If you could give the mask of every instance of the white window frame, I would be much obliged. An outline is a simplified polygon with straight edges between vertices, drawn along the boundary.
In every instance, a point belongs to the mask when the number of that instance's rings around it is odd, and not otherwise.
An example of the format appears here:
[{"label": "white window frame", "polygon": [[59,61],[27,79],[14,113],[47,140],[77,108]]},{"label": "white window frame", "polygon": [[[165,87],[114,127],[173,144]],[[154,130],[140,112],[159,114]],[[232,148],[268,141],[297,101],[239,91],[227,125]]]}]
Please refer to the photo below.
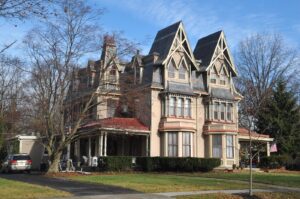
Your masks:
[{"label": "white window frame", "polygon": [[229,159],[233,159],[234,157],[234,139],[233,135],[226,135],[226,157]]},{"label": "white window frame", "polygon": [[212,157],[217,158],[222,158],[222,135],[212,135]]},{"label": "white window frame", "polygon": [[190,132],[183,132],[182,135],[182,156],[185,157],[191,157],[191,139],[192,133]]},{"label": "white window frame", "polygon": [[168,132],[168,157],[177,157],[178,155],[178,133],[176,132]]}]

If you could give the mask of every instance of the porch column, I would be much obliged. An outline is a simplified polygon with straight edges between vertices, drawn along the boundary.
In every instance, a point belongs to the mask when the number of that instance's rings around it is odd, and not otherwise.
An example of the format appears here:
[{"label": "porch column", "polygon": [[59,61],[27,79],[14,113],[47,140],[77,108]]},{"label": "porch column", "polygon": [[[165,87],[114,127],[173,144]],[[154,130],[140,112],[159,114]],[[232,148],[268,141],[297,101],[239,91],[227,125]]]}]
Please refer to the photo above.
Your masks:
[{"label": "porch column", "polygon": [[98,143],[99,141],[98,148],[99,146],[98,151],[99,156],[103,156],[103,136],[102,132],[100,132],[100,136],[98,136]]},{"label": "porch column", "polygon": [[107,156],[107,132],[105,132],[104,135],[104,156]]},{"label": "porch column", "polygon": [[79,140],[77,140],[74,148],[76,152],[76,156],[77,166],[80,166],[80,138],[77,139]]},{"label": "porch column", "polygon": [[269,158],[270,154],[270,144],[271,143],[267,142],[267,155]]},{"label": "porch column", "polygon": [[178,132],[178,142],[177,140],[178,144],[178,151],[176,152],[178,152],[177,156],[180,157],[182,157],[182,135],[183,137],[182,132]]},{"label": "porch column", "polygon": [[91,163],[91,137],[89,137],[88,140],[88,164],[90,167]]}]

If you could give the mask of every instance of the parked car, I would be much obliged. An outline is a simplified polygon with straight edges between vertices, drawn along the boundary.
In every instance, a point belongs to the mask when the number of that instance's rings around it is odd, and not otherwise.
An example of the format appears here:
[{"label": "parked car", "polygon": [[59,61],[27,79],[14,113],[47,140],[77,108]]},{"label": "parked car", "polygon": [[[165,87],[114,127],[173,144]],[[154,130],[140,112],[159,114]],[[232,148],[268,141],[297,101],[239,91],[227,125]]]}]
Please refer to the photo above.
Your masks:
[{"label": "parked car", "polygon": [[9,173],[15,171],[24,171],[30,173],[32,164],[32,161],[29,155],[27,154],[13,154],[7,156],[1,166],[1,168],[2,172]]}]

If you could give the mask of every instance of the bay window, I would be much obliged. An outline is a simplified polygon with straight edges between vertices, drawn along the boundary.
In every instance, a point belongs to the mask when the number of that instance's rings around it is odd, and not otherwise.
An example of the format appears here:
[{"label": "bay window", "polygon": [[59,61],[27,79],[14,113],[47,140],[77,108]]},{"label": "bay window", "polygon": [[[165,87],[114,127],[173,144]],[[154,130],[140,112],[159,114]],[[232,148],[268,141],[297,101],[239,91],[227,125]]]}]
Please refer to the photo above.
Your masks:
[{"label": "bay window", "polygon": [[178,136],[177,132],[169,132],[168,135],[168,156],[171,157],[177,157],[178,155]]},{"label": "bay window", "polygon": [[217,120],[219,119],[219,103],[215,102],[214,105],[214,119]]},{"label": "bay window", "polygon": [[225,110],[226,104],[225,103],[221,103],[221,108],[220,106],[221,110],[221,120],[225,120]]},{"label": "bay window", "polygon": [[233,135],[226,135],[226,154],[227,158],[234,158],[234,148]]},{"label": "bay window", "polygon": [[176,111],[177,114],[175,115],[179,116],[183,116],[183,111],[184,113],[183,107],[184,109],[183,104],[183,98],[179,98],[178,100],[177,98],[177,113]]},{"label": "bay window", "polygon": [[190,157],[191,155],[191,133],[189,132],[183,132],[182,137],[182,154],[183,152],[182,156],[185,157]]},{"label": "bay window", "polygon": [[222,136],[220,135],[212,135],[212,156],[216,158],[221,158],[222,156]]},{"label": "bay window", "polygon": [[175,97],[171,97],[169,101],[169,115],[174,116],[175,114],[175,106],[176,108],[175,103]]},{"label": "bay window", "polygon": [[184,103],[184,116],[187,117],[191,117],[191,100],[190,99],[186,99]]},{"label": "bay window", "polygon": [[232,104],[227,104],[227,120],[232,121]]}]

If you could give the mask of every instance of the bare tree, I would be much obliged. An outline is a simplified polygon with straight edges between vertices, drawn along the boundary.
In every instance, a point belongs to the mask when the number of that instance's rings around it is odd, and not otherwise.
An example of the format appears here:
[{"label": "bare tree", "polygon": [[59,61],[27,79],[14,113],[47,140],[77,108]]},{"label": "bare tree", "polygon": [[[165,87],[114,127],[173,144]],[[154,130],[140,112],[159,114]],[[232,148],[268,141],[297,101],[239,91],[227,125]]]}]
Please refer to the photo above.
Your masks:
[{"label": "bare tree", "polygon": [[[239,69],[240,75],[238,79],[238,87],[239,91],[243,94],[245,98],[250,97],[252,101],[258,105],[265,94],[271,88],[273,88],[276,82],[283,77],[290,77],[294,75],[295,67],[297,63],[297,54],[296,50],[291,48],[285,44],[281,36],[277,34],[258,34],[251,36],[240,43],[237,54],[236,58],[237,62],[237,68]],[[247,94],[247,90],[246,85],[251,84],[254,89],[255,89],[251,96]]]},{"label": "bare tree", "polygon": [[[47,150],[51,162],[48,172],[57,172],[60,159],[63,151],[66,147],[76,137],[78,129],[82,124],[86,116],[87,111],[92,107],[101,86],[88,90],[82,93],[83,95],[77,100],[82,101],[80,112],[70,126],[66,126],[65,116],[66,108],[65,100],[72,82],[73,73],[78,69],[78,61],[84,57],[87,53],[99,51],[100,47],[99,43],[101,39],[99,31],[102,29],[96,23],[102,13],[101,10],[95,10],[88,6],[82,0],[64,0],[59,5],[57,17],[47,21],[44,26],[34,30],[29,33],[25,41],[32,62],[31,83],[31,93],[34,111],[33,123],[35,128],[42,136],[42,142]],[[119,42],[123,44],[122,49],[118,45],[118,54],[123,55],[129,52],[132,44],[126,40],[118,39]],[[117,56],[117,54],[111,57],[101,70],[106,70]],[[104,73],[101,73],[100,79],[102,79]]]}]

